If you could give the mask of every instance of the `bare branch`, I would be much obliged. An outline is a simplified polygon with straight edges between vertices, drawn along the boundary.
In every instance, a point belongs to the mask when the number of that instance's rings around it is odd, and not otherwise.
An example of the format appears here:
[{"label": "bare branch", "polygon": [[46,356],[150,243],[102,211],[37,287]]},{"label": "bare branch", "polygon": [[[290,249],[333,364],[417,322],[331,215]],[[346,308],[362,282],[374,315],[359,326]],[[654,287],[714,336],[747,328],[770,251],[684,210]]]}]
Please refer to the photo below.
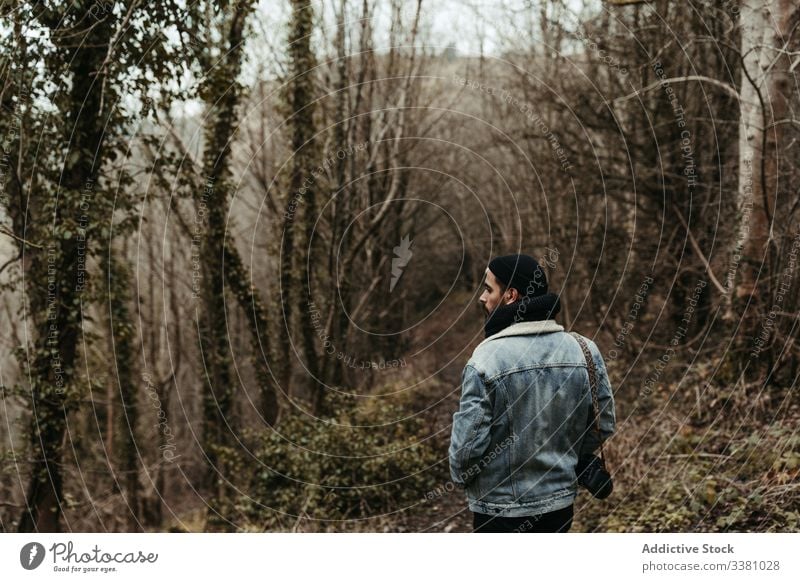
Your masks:
[{"label": "bare branch", "polygon": [[696,81],[710,84],[720,88],[738,100],[740,95],[737,89],[731,85],[709,77],[701,75],[686,75],[688,76],[676,77],[657,81],[626,96],[615,99],[613,103],[621,103],[634,98],[641,94],[649,92],[659,87],[664,84]]},{"label": "bare branch", "polygon": [[709,262],[700,248],[695,238],[692,234],[686,221],[677,206],[674,206],[674,210],[679,219],[686,231],[693,249],[694,249],[704,266],[708,274],[711,281],[717,289],[722,295],[727,295],[728,291],[720,283],[713,272]]}]

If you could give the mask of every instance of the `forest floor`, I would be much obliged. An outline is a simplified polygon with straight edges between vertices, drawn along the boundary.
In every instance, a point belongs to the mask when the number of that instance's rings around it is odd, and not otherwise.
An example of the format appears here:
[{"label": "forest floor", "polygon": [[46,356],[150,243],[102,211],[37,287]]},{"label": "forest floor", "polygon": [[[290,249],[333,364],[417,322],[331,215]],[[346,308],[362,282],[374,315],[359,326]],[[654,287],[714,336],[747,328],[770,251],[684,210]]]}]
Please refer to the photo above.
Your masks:
[{"label": "forest floor", "polygon": [[[649,412],[629,414],[630,406],[618,406],[618,433],[608,448],[607,461],[614,476],[615,490],[607,500],[595,500],[582,488],[576,500],[572,532],[606,531],[614,532],[797,532],[800,525],[800,404],[790,401],[788,393],[776,403],[774,418],[754,418],[746,413],[724,417],[727,406],[716,405],[722,416],[715,419],[691,418],[658,406]],[[450,490],[432,501],[409,509],[391,531],[460,532],[471,531],[471,517],[462,491]]]},{"label": "forest floor", "polygon": [[[614,478],[614,493],[601,502],[580,489],[576,502],[572,532],[791,532],[800,530],[800,405],[796,388],[739,383],[731,387],[711,378],[713,355],[694,358],[694,364],[672,360],[669,374],[646,397],[640,392],[646,368],[633,369],[621,359],[607,363],[615,395],[617,430],[606,448],[607,461]],[[406,406],[420,413],[437,462],[430,470],[439,486],[431,499],[424,490],[412,493],[417,502],[399,504],[392,512],[370,518],[340,522],[299,522],[284,531],[462,532],[471,532],[472,516],[463,493],[448,482],[447,456],[452,416],[458,407],[461,371],[480,335],[480,322],[465,321],[453,330],[454,337],[429,350],[409,378],[397,378],[384,389],[420,384],[403,397]],[[186,529],[202,531],[202,520],[189,518]],[[426,338],[415,338],[419,345],[426,345]],[[452,346],[462,346],[455,355]]]},{"label": "forest floor", "polygon": [[[572,532],[606,531],[611,532],[732,532],[799,531],[800,527],[800,404],[796,388],[754,382],[729,385],[713,378],[712,360],[719,355],[712,352],[684,363],[675,358],[659,386],[645,396],[640,390],[647,370],[632,367],[622,360],[607,363],[615,397],[618,430],[606,448],[607,461],[614,477],[615,490],[607,500],[595,500],[584,490],[578,491]],[[437,457],[446,459],[451,415],[457,410],[461,369],[472,349],[453,359],[449,353],[434,355],[437,385],[430,397],[429,423],[442,438],[437,439]],[[393,531],[471,531],[471,516],[463,493],[454,489],[427,503],[422,503],[404,512]],[[483,338],[474,336],[476,325],[464,325],[454,333],[463,335],[455,344],[472,346]]]}]

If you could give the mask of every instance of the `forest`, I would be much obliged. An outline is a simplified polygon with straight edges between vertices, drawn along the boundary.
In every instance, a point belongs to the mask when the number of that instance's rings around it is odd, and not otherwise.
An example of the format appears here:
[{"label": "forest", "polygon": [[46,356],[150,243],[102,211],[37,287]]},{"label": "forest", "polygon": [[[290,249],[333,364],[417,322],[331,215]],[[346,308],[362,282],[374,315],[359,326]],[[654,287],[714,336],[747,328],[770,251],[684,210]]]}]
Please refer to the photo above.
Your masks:
[{"label": "forest", "polygon": [[463,494],[450,481],[447,452],[463,367],[484,334],[478,301],[487,264],[494,256],[525,252],[537,258],[562,304],[559,323],[594,340],[603,353],[616,401],[617,430],[605,450],[616,488],[604,502],[579,494],[573,532],[789,532],[800,528],[800,402],[798,398],[800,299],[800,117],[800,5],[788,0],[191,0],[1,0],[0,22],[0,532],[466,532],[471,519]]}]

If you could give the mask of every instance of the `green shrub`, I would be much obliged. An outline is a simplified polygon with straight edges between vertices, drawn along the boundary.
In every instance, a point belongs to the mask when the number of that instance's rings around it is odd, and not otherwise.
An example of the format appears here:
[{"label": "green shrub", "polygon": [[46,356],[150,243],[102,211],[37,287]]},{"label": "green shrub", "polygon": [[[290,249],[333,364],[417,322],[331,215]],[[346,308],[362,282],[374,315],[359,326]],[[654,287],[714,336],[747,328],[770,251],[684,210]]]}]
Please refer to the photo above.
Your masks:
[{"label": "green shrub", "polygon": [[365,518],[398,511],[418,502],[425,492],[447,477],[441,474],[446,463],[441,463],[429,442],[420,442],[420,435],[426,434],[426,428],[421,420],[412,418],[401,408],[373,399],[344,398],[335,408],[340,412],[336,418],[324,421],[295,413],[283,418],[278,427],[262,434],[257,452],[258,468],[253,476],[248,494],[252,500],[245,504],[247,518],[259,529],[282,529],[295,523],[299,516],[317,520],[341,520]]}]

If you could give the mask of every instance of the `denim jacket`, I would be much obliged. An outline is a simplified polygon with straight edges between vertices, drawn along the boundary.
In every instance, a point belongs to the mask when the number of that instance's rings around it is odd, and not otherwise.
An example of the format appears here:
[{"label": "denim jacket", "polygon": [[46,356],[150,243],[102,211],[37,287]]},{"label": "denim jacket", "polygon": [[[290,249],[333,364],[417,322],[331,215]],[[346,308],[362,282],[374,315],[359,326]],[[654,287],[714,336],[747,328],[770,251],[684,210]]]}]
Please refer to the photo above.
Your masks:
[{"label": "denim jacket", "polygon": [[465,488],[470,511],[509,517],[521,517],[554,511],[571,505],[577,493],[576,466],[579,454],[591,453],[615,431],[615,414],[613,397],[604,361],[595,343],[585,337],[596,366],[601,435],[594,429],[591,394],[585,358],[577,340],[553,320],[515,323],[480,343],[463,371],[460,407],[454,415],[449,456],[451,477],[455,485]]}]

